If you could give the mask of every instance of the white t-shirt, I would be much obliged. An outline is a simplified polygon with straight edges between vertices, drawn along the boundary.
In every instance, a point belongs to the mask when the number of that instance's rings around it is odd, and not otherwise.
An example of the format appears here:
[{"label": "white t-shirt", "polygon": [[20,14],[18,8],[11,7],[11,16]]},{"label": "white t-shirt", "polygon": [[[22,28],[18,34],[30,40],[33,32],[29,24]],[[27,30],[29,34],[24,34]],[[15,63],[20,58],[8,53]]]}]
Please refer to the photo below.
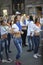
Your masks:
[{"label": "white t-shirt", "polygon": [[7,28],[7,26],[1,26],[1,35],[6,34],[8,33]]},{"label": "white t-shirt", "polygon": [[34,31],[39,32],[41,31],[41,28],[36,25],[35,24]]},{"label": "white t-shirt", "polygon": [[41,30],[41,28],[36,25],[35,25],[33,21],[30,21],[29,26],[28,24],[27,36],[30,36],[31,32],[33,37],[35,31],[38,32],[42,31]]},{"label": "white t-shirt", "polygon": [[34,22],[32,21],[30,21],[29,25],[28,23],[27,35],[27,36],[31,36],[30,35],[32,31],[32,37],[34,34]]},{"label": "white t-shirt", "polygon": [[13,24],[12,27],[14,30],[14,32],[18,32],[19,31],[19,27],[15,24]]}]

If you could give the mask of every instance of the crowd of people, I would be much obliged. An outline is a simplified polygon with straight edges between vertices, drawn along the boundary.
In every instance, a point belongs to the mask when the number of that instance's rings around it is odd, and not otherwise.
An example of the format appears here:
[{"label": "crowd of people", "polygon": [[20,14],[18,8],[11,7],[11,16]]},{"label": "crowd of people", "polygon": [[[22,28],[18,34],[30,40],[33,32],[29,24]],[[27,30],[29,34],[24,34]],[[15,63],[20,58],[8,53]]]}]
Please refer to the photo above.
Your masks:
[{"label": "crowd of people", "polygon": [[[41,56],[42,55],[38,54],[39,47],[40,41],[40,37],[41,25],[39,19],[36,17],[34,21],[33,16],[24,14],[23,15],[20,13],[16,13],[16,15],[14,15],[11,17],[6,17],[8,16],[4,17],[2,18],[4,19],[0,20],[0,61],[3,62],[11,62],[12,61],[9,56],[9,52],[10,54],[12,52],[10,48],[10,44],[12,42],[10,42],[12,37],[14,44],[17,49],[18,53],[17,51],[16,60],[16,62],[15,60],[16,65],[20,65],[21,63],[19,59],[20,58],[22,53],[22,48],[26,46],[29,48],[27,50],[27,52],[29,52],[33,51],[34,55],[32,56],[37,59],[37,58]],[[4,47],[3,49],[3,44],[4,44],[6,57],[6,61],[4,58],[3,60],[3,53]],[[26,42],[26,36],[28,40],[28,46],[27,45]],[[8,41],[8,42],[7,43],[7,41]],[[3,42],[4,42],[5,43],[3,43]]]}]

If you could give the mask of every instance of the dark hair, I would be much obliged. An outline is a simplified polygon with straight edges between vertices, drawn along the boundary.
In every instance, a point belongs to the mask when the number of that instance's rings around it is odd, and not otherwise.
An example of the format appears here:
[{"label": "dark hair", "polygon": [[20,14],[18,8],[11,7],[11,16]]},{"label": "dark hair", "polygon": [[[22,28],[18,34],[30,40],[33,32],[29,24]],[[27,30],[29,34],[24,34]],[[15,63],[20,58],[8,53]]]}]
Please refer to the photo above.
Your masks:
[{"label": "dark hair", "polygon": [[35,25],[37,22],[38,18],[35,19]]},{"label": "dark hair", "polygon": [[33,21],[33,16],[30,16],[29,19],[31,21]]},{"label": "dark hair", "polygon": [[3,22],[3,21],[2,19],[0,22],[1,26]]},{"label": "dark hair", "polygon": [[17,21],[17,16],[15,16],[14,19],[14,23],[18,22]]}]

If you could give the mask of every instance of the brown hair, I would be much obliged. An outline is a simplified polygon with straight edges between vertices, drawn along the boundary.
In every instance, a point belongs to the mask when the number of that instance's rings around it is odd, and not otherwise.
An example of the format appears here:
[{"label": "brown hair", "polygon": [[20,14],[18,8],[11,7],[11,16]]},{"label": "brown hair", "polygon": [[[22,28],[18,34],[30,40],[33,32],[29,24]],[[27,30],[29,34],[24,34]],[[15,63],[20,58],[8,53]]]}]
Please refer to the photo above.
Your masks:
[{"label": "brown hair", "polygon": [[15,16],[14,19],[14,23],[18,22],[17,21],[17,16]]}]

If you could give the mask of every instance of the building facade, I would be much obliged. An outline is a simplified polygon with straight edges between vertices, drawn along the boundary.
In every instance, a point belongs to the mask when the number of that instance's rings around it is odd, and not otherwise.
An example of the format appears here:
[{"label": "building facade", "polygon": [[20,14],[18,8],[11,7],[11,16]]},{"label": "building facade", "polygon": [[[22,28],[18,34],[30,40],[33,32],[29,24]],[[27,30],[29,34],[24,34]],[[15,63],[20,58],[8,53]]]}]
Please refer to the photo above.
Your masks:
[{"label": "building facade", "polygon": [[23,13],[24,11],[24,2],[26,1],[22,0],[0,0],[0,15],[3,15],[3,10],[7,10],[7,11],[9,15],[14,14],[15,14],[15,11],[19,11]]},{"label": "building facade", "polygon": [[30,15],[33,14],[31,15],[36,15],[40,17],[43,17],[43,0],[25,0],[25,13]]},{"label": "building facade", "polygon": [[3,10],[7,10],[8,14],[12,15],[11,14],[13,13],[14,15],[14,12],[18,10],[19,11],[23,13],[25,13],[31,15],[32,14],[33,15],[37,15],[41,17],[43,16],[43,0],[0,0],[0,15],[3,15]]},{"label": "building facade", "polygon": [[0,0],[0,16],[3,15],[3,10],[7,10],[8,14],[12,14],[12,0]]}]

